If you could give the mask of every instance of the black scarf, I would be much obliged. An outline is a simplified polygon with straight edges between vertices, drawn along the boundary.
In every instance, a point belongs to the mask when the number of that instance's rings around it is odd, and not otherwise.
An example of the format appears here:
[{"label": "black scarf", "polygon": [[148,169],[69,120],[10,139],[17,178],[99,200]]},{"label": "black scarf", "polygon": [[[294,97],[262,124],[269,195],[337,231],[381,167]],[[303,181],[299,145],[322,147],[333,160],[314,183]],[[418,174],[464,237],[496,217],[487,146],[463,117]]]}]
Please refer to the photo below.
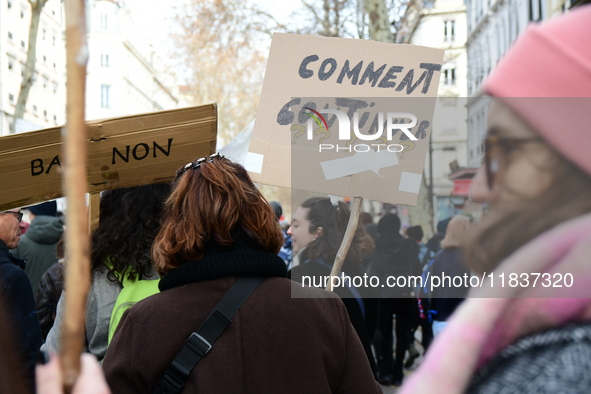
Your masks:
[{"label": "black scarf", "polygon": [[159,287],[161,291],[192,283],[226,277],[287,277],[287,269],[283,260],[275,254],[257,248],[251,240],[243,232],[233,232],[233,245],[229,249],[211,241],[206,247],[204,257],[195,261],[188,261],[171,271],[160,280]]}]

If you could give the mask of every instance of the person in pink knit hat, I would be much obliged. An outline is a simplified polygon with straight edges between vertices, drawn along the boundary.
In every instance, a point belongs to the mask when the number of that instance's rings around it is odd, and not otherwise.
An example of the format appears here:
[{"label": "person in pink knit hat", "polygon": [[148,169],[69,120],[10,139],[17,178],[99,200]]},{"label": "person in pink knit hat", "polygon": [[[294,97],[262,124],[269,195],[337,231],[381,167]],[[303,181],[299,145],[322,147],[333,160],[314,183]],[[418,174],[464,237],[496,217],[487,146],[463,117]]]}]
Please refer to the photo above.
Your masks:
[{"label": "person in pink knit hat", "polygon": [[485,163],[475,178],[471,192],[472,197],[490,203],[491,209],[471,238],[467,256],[468,263],[479,278],[487,278],[481,287],[472,288],[467,300],[454,313],[445,329],[432,345],[423,363],[400,390],[402,394],[433,393],[457,394],[462,393],[591,393],[591,40],[591,6],[583,6],[557,18],[528,28],[485,83],[484,90],[494,98],[488,116],[488,134],[485,140]]}]

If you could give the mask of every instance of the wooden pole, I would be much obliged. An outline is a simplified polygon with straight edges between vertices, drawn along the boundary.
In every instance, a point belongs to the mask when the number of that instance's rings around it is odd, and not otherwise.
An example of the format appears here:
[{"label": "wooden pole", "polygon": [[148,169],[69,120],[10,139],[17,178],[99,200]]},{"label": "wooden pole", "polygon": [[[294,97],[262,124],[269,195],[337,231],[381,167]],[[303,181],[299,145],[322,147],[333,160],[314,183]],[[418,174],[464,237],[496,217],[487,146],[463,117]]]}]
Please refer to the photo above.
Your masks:
[{"label": "wooden pole", "polygon": [[60,354],[63,371],[65,391],[70,393],[80,371],[80,356],[83,350],[85,331],[85,308],[90,282],[90,273],[88,223],[86,208],[87,176],[87,144],[88,138],[84,119],[86,66],[88,58],[88,50],[86,39],[84,0],[65,0],[66,23],[67,107],[67,122],[65,132],[63,169],[64,173],[62,184],[68,204],[66,242],[66,253],[67,261],[65,293],[65,312],[63,321]]},{"label": "wooden pole", "polygon": [[[331,272],[331,277],[339,275],[353,239],[358,226],[359,216],[363,199],[362,197],[354,197],[353,201],[351,205],[352,206],[350,216],[344,237],[335,259]],[[332,280],[330,280],[326,288],[327,291],[333,291]]]},{"label": "wooden pole", "polygon": [[92,231],[98,227],[100,216],[100,193],[91,193],[89,196],[88,214],[89,220],[89,234],[92,234]]}]

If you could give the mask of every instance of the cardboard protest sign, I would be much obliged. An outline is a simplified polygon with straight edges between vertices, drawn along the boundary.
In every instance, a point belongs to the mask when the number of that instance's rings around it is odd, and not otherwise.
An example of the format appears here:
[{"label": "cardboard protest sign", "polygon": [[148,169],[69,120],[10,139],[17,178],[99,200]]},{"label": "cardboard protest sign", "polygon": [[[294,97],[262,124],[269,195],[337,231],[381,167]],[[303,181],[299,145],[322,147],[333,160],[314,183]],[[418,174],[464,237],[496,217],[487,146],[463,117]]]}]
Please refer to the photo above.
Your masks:
[{"label": "cardboard protest sign", "polygon": [[272,185],[342,196],[359,196],[377,201],[415,205],[421,183],[444,50],[410,45],[381,43],[372,41],[283,34],[274,34],[272,43],[259,108],[247,159],[245,164],[254,181]]},{"label": "cardboard protest sign", "polygon": [[[199,106],[88,122],[88,181],[90,194],[104,190],[155,183],[172,180],[177,169],[192,160],[212,154],[215,150],[217,134],[217,108],[215,104]],[[0,137],[0,210],[28,205],[62,196],[60,173],[62,145],[60,127],[21,134]]]}]

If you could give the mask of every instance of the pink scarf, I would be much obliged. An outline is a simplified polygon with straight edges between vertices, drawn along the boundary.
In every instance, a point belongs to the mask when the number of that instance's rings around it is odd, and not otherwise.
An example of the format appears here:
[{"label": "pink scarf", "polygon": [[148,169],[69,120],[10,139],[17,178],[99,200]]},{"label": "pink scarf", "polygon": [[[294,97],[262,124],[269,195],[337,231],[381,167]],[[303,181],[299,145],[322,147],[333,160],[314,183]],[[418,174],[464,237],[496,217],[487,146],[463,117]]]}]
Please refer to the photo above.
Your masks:
[{"label": "pink scarf", "polygon": [[[564,223],[541,235],[521,248],[504,261],[495,271],[494,288],[487,284],[480,288],[473,288],[468,298],[454,313],[444,331],[436,338],[428,352],[426,358],[417,371],[413,373],[401,389],[400,394],[418,394],[438,392],[449,394],[459,394],[464,392],[477,369],[506,347],[520,338],[540,331],[575,321],[591,321],[591,214],[587,214]],[[573,274],[573,287],[555,287],[542,287],[541,276],[535,287],[508,287],[509,273],[550,273]],[[505,272],[505,288],[501,287],[499,275]]]}]

